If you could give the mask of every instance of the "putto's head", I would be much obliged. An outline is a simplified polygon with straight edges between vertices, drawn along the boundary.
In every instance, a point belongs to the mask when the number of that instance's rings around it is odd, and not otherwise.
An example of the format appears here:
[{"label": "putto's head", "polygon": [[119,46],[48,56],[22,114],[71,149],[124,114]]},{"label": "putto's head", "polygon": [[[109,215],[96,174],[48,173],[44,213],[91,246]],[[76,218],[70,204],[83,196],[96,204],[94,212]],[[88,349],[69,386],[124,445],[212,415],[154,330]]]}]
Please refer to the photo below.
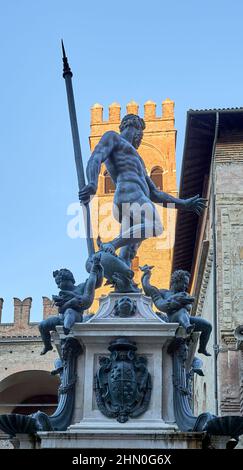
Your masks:
[{"label": "putto's head", "polygon": [[190,278],[190,273],[187,271],[181,270],[177,270],[175,271],[174,271],[171,277],[171,288],[176,292],[186,292],[189,286]]},{"label": "putto's head", "polygon": [[67,269],[63,268],[64,269],[57,270],[53,272],[53,276],[58,287],[62,289],[65,289],[66,285],[72,283],[70,284],[75,284],[75,280],[73,275],[71,271]]},{"label": "putto's head", "polygon": [[126,129],[130,128],[133,132],[133,138],[132,143],[136,149],[137,148],[138,148],[142,140],[143,136],[143,131],[145,128],[145,124],[144,120],[137,115],[133,114],[127,114],[122,120],[119,128],[121,133],[122,132]]}]

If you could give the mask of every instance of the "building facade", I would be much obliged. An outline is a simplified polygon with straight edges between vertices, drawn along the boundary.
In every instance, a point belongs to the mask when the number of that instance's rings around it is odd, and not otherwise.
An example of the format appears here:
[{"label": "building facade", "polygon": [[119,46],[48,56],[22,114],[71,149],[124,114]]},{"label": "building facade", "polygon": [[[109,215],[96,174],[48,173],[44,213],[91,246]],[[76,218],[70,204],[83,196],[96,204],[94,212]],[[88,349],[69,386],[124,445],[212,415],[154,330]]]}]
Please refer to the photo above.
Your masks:
[{"label": "building facade", "polygon": [[208,207],[201,218],[191,214],[178,213],[173,264],[173,269],[183,268],[191,272],[191,292],[196,298],[193,314],[202,316],[212,322],[213,330],[209,346],[212,357],[204,358],[204,377],[196,376],[194,383],[194,405],[196,414],[207,411],[221,415],[243,415],[243,372],[242,351],[237,346],[238,342],[234,331],[243,324],[243,151],[243,108],[238,109],[189,111],[188,116],[180,188],[180,197],[189,197],[197,193],[201,194],[208,199]]}]

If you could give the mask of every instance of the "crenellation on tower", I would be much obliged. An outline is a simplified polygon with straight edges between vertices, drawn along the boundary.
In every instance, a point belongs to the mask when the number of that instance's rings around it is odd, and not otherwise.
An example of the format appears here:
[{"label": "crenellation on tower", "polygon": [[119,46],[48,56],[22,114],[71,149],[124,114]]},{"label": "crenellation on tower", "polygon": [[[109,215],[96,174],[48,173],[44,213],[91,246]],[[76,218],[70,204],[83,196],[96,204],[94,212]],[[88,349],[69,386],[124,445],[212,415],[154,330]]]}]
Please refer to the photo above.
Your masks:
[{"label": "crenellation on tower", "polygon": [[150,100],[148,100],[144,105],[144,119],[145,121],[154,120],[156,119],[156,103]]},{"label": "crenellation on tower", "polygon": [[98,103],[97,103],[93,105],[91,109],[91,125],[98,124],[102,123],[103,121],[103,106]]},{"label": "crenellation on tower", "polygon": [[139,109],[139,105],[133,100],[131,100],[126,106],[126,114],[136,114],[137,116]]},{"label": "crenellation on tower", "polygon": [[22,301],[18,298],[14,298],[14,323],[17,324],[22,327],[28,324],[30,319],[30,311],[32,303],[32,299],[31,297],[27,297]]},{"label": "crenellation on tower", "polygon": [[118,103],[114,102],[109,107],[109,122],[118,123],[120,123],[121,106]]},{"label": "crenellation on tower", "polygon": [[174,106],[175,102],[168,98],[162,102],[162,117],[165,119],[174,119]]}]

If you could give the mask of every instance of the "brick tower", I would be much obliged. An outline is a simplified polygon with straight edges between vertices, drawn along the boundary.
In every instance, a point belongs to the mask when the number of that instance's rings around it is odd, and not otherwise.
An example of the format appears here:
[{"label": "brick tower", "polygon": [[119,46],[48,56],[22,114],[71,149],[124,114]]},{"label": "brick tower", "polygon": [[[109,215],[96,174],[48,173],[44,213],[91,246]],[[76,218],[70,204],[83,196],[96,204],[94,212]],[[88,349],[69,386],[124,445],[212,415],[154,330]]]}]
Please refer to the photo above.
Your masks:
[{"label": "brick tower", "polygon": [[[176,132],[174,125],[174,102],[167,98],[162,104],[162,116],[156,116],[156,103],[148,100],[144,105],[144,118],[146,126],[142,142],[138,150],[145,164],[148,173],[158,188],[174,196],[177,196],[176,181],[176,167],[175,154]],[[140,285],[141,272],[138,265],[150,264],[155,266],[153,271],[152,280],[155,285],[168,287],[171,271],[172,253],[174,240],[175,218],[175,210],[158,207],[162,219],[164,230],[162,237],[145,240],[139,249],[132,266],[135,273],[135,281]],[[92,207],[92,215],[95,237],[98,233],[102,233],[102,240],[107,241],[111,239],[108,225],[105,231],[108,237],[104,239],[104,225],[101,231],[101,226],[109,216],[113,220],[111,212],[111,203],[113,199],[114,185],[103,164],[102,166],[98,184],[97,197]],[[109,130],[119,131],[119,125],[121,121],[121,106],[117,103],[112,103],[109,107],[109,117],[107,121],[103,121],[103,106],[96,103],[91,109],[91,124],[90,147],[92,152],[104,133]],[[97,309],[98,305],[97,298],[110,292],[110,286],[104,286],[96,291],[96,299],[91,309],[94,313]],[[126,113],[139,114],[139,106],[134,100],[126,105]],[[120,231],[118,223],[115,235]]]}]

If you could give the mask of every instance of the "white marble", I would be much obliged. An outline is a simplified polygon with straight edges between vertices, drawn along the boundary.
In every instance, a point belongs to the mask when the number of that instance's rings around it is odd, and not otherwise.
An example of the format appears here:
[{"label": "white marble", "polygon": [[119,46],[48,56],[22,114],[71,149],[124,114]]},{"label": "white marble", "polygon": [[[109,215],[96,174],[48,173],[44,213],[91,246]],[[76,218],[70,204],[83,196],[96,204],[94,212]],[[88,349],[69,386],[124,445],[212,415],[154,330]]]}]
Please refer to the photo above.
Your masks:
[{"label": "white marble", "polygon": [[[178,429],[174,419],[173,404],[172,361],[167,352],[168,345],[175,336],[178,329],[178,323],[166,323],[154,313],[151,307],[151,299],[139,293],[129,294],[130,298],[136,302],[136,311],[134,315],[128,318],[122,318],[114,316],[114,303],[125,295],[114,293],[100,299],[100,307],[97,313],[87,322],[74,324],[71,335],[79,341],[83,349],[83,354],[78,358],[77,372],[78,376],[76,388],[75,410],[72,424],[69,428],[70,431],[80,431],[95,432],[104,430],[113,432],[130,431],[135,432],[140,430],[153,432],[163,430],[173,431]],[[99,356],[109,356],[108,347],[111,341],[120,336],[125,336],[136,343],[137,349],[136,354],[147,358],[147,367],[152,379],[152,391],[149,407],[145,413],[135,419],[131,418],[125,423],[120,423],[115,419],[108,418],[101,413],[97,406],[94,391],[94,377],[99,367]],[[58,326],[57,330],[60,336],[63,337],[62,328]]]},{"label": "white marble", "polygon": [[103,430],[103,432],[90,432],[81,430],[76,432],[43,432],[37,434],[41,440],[41,448],[56,448],[97,449],[172,449],[191,449],[202,448],[202,441],[205,433],[199,433],[165,432],[155,430],[139,432],[135,430],[130,432],[125,430],[115,432]]}]

